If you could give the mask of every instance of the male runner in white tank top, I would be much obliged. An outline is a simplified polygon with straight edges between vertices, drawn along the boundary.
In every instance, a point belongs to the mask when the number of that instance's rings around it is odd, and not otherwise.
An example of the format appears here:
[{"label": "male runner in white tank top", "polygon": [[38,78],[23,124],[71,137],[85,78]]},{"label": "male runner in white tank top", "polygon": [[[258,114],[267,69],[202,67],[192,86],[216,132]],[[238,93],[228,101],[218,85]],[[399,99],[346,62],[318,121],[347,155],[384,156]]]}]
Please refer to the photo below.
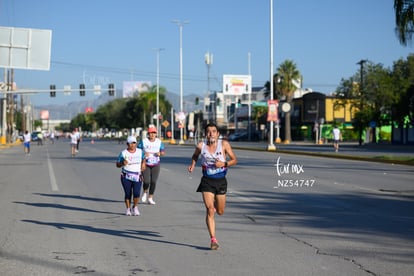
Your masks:
[{"label": "male runner in white tank top", "polygon": [[237,159],[228,141],[218,139],[219,133],[217,126],[211,123],[205,127],[206,142],[199,142],[193,154],[191,164],[188,168],[189,173],[193,171],[199,157],[201,154],[201,162],[203,175],[199,186],[198,187],[197,192],[201,192],[206,209],[206,222],[210,237],[210,245],[212,250],[216,250],[219,246],[215,233],[215,213],[221,216],[224,212],[226,201],[227,184],[226,175],[228,167],[237,164]]}]

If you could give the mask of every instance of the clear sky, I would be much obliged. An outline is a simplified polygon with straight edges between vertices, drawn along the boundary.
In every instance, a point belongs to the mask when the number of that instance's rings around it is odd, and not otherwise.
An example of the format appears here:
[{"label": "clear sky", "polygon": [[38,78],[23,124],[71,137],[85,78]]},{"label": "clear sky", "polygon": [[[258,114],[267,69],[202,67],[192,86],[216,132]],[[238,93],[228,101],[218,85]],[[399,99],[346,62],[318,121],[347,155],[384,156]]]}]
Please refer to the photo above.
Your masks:
[{"label": "clear sky", "polygon": [[[203,56],[209,51],[213,56],[213,63],[210,68],[210,90],[221,90],[222,74],[247,74],[251,71],[253,86],[263,86],[270,78],[270,0],[150,0],[0,0],[0,26],[52,30],[51,71],[15,70],[15,80],[19,88],[38,89],[48,89],[51,83],[62,89],[65,84],[76,88],[85,81],[87,88],[92,88],[95,83],[105,87],[112,81],[119,89],[124,81],[150,81],[156,85],[157,60],[155,48],[164,48],[160,53],[160,84],[176,94],[180,93],[179,55],[180,49],[179,28],[172,20],[189,21],[182,28],[183,74],[183,95],[196,94],[203,96],[208,88],[207,68]],[[341,78],[348,78],[359,71],[358,60],[365,59],[391,67],[393,62],[413,52],[413,48],[400,46],[394,31],[395,25],[393,0],[274,0],[274,71],[286,59],[292,59],[303,76],[303,87],[329,94],[339,85]],[[32,103],[60,103],[81,100],[77,91],[70,96],[58,94],[56,98],[50,98],[48,94],[32,96]],[[91,92],[86,98],[95,96]]]}]

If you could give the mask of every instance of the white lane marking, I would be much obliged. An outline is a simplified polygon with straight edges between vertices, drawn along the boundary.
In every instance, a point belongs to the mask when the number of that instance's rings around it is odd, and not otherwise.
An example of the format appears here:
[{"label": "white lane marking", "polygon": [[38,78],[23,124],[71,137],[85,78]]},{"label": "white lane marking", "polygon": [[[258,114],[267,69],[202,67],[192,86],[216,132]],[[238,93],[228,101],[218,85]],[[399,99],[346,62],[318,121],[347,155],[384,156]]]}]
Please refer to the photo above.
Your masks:
[{"label": "white lane marking", "polygon": [[51,161],[49,157],[49,153],[47,149],[46,148],[47,154],[47,160],[49,173],[49,177],[52,190],[53,191],[57,191],[59,190],[57,185],[55,176]]}]

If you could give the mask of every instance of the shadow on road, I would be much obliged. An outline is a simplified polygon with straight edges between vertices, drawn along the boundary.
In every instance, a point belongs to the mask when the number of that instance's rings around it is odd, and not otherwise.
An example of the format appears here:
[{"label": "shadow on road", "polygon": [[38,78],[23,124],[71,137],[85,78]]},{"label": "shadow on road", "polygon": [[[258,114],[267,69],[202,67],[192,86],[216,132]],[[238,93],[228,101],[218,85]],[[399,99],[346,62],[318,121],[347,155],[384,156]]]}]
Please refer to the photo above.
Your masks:
[{"label": "shadow on road", "polygon": [[391,236],[414,240],[414,196],[386,193],[382,196],[374,195],[368,193],[354,194],[322,194],[293,192],[289,193],[279,193],[259,192],[255,190],[246,190],[242,194],[249,194],[250,197],[264,199],[259,201],[238,201],[229,203],[229,208],[244,209],[248,215],[255,219],[256,223],[264,224],[277,222],[297,225],[317,229],[323,229],[343,233],[359,233],[364,235],[369,239],[378,239],[378,236]]},{"label": "shadow on road", "polygon": [[22,220],[22,222],[31,223],[46,226],[54,227],[59,230],[70,229],[85,231],[93,233],[103,234],[112,236],[116,237],[136,239],[152,242],[189,247],[194,248],[198,250],[210,250],[210,247],[203,247],[194,245],[163,240],[162,236],[159,232],[138,230],[132,229],[134,230],[124,230],[101,228],[85,225],[67,223],[53,222],[46,222],[35,220]]}]

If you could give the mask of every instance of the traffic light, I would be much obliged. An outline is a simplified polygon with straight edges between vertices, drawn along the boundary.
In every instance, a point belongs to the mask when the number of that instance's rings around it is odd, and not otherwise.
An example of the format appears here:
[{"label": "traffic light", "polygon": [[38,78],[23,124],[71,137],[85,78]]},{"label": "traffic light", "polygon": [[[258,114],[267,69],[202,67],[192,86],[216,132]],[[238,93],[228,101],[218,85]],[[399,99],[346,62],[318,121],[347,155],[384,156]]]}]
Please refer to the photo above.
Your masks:
[{"label": "traffic light", "polygon": [[238,99],[237,107],[239,107],[237,108],[241,107],[241,99]]},{"label": "traffic light", "polygon": [[220,98],[217,98],[216,101],[217,102],[217,106],[220,106],[221,100],[220,102]]},{"label": "traffic light", "polygon": [[85,96],[85,84],[80,84],[79,88],[80,94],[80,96]]},{"label": "traffic light", "polygon": [[50,85],[50,97],[56,97],[56,86],[54,85]]},{"label": "traffic light", "polygon": [[108,84],[108,90],[109,96],[114,96],[115,92],[114,84],[113,83],[109,83],[111,84]]},{"label": "traffic light", "polygon": [[199,105],[199,97],[196,97],[195,100],[195,105]]}]

